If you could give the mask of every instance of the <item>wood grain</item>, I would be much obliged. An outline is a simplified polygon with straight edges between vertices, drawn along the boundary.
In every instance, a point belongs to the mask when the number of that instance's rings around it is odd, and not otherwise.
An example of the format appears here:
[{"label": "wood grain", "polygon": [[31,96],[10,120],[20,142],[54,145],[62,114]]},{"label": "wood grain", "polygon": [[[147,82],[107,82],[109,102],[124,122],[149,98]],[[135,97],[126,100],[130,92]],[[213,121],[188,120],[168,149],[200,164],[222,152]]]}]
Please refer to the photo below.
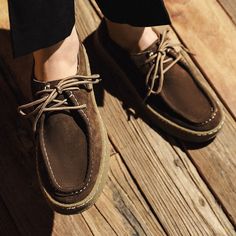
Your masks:
[{"label": "wood grain", "polygon": [[[199,176],[195,168],[185,154],[187,165],[191,167],[188,169],[183,165],[180,156],[176,154],[169,143],[165,141],[162,137],[140,119],[127,122],[127,116],[118,100],[110,95],[106,93],[104,102],[105,106],[101,108],[102,114],[106,124],[111,140],[116,146],[117,150],[122,156],[143,193],[146,197],[166,231],[171,235],[211,235],[215,234],[224,235],[233,235],[232,227],[209,191],[207,187]],[[196,179],[198,184],[194,183],[192,175]],[[120,87],[116,82],[115,87]],[[119,89],[117,92],[122,93]]]},{"label": "wood grain", "polygon": [[[174,27],[178,33],[182,41],[184,41],[189,48],[196,52],[196,60],[202,70],[207,76],[212,87],[216,89],[219,95],[234,114],[236,107],[235,103],[236,73],[235,60],[236,62],[236,45],[231,38],[226,36],[230,34],[236,35],[236,29],[229,18],[216,1],[209,1],[205,2],[197,1],[166,1],[168,9],[171,14]],[[185,145],[185,150],[197,167],[199,171],[227,212],[233,223],[236,224],[236,214],[235,207],[231,206],[236,204],[236,196],[235,192],[236,186],[234,179],[236,179],[236,171],[235,173],[236,162],[234,157],[236,142],[235,136],[236,126],[234,119],[225,110],[226,116],[225,125],[219,137],[206,147],[198,148],[192,148]],[[184,21],[188,22],[187,27],[184,27]],[[200,25],[199,22],[206,22]]]},{"label": "wood grain", "polygon": [[236,46],[235,42],[236,34],[236,29],[235,25],[222,8],[217,1],[213,0],[206,1],[192,0],[165,0],[166,4],[172,19],[172,23],[176,31],[182,40],[192,52],[196,54],[196,60],[200,67],[204,72],[213,88],[215,88],[226,104],[234,115],[236,118],[236,96],[235,92],[236,88]]},{"label": "wood grain", "polygon": [[[216,234],[223,235],[233,235],[233,230],[232,226],[227,219],[221,209],[215,202],[214,198],[200,177],[186,154],[184,153],[189,169],[182,165],[181,157],[174,151],[171,145],[167,142],[153,129],[140,119],[127,121],[127,115],[123,108],[132,106],[132,98],[121,81],[117,79],[114,72],[103,73],[109,69],[100,65],[100,73],[102,74],[104,91],[103,91],[101,112],[107,128],[111,141],[115,146],[117,152],[121,154],[122,158],[135,178],[138,185],[143,192],[166,231],[169,235],[212,235]],[[94,70],[96,73],[99,69],[97,64],[99,60],[94,54],[95,48],[90,48],[89,53],[92,64],[96,64]],[[193,181],[193,175],[197,182]],[[84,19],[90,19],[89,16]],[[124,103],[131,103],[128,105]]]},{"label": "wood grain", "polygon": [[192,147],[188,145],[184,144],[184,149],[194,163],[197,168],[207,183],[209,187],[213,192],[220,203],[227,213],[234,225],[236,225],[236,208],[231,206],[236,206],[236,185],[235,181],[236,177],[236,162],[235,158],[236,148],[236,138],[235,140],[236,125],[234,119],[226,112],[226,116],[225,125],[222,131],[214,141],[207,146],[203,147]]},{"label": "wood grain", "polygon": [[[111,168],[115,173],[111,174],[109,179],[108,184],[96,205],[81,215],[67,216],[63,216],[51,211],[45,201],[39,189],[35,170],[34,149],[30,130],[31,128],[30,123],[26,120],[20,120],[15,111],[17,106],[14,94],[18,94],[16,91],[12,92],[6,82],[8,80],[14,81],[8,74],[8,77],[0,80],[0,99],[4,112],[0,120],[0,151],[1,155],[0,164],[0,178],[4,180],[1,181],[0,190],[7,207],[12,215],[17,227],[22,235],[103,235],[116,235],[119,233],[124,236],[129,231],[131,236],[135,234],[146,235],[149,231],[151,236],[154,231],[161,235],[165,235],[158,221],[149,210],[148,205],[142,197],[132,180],[123,163],[120,161],[119,156],[112,151],[113,159],[112,157]],[[16,84],[11,88],[14,90],[18,88]],[[129,213],[131,217],[127,217],[126,213]],[[123,180],[120,184],[117,180]],[[129,196],[133,196],[131,201]],[[14,144],[14,148],[10,147]],[[126,183],[127,179],[130,182]]]},{"label": "wood grain", "polygon": [[[50,210],[42,197],[38,187],[34,167],[33,144],[30,137],[30,124],[17,118],[16,111],[17,103],[15,97],[20,97],[18,101],[25,99],[19,91],[15,91],[18,87],[28,98],[30,93],[29,87],[30,75],[29,69],[32,65],[32,57],[25,57],[16,61],[12,59],[9,47],[9,32],[3,30],[4,44],[0,42],[0,52],[12,74],[7,83],[0,79],[0,100],[4,111],[0,119],[0,177],[1,181],[0,188],[1,195],[7,209],[21,235],[119,235],[225,235],[230,236],[235,234],[233,227],[227,217],[231,217],[231,222],[235,223],[235,162],[233,158],[235,151],[235,143],[234,134],[236,130],[234,119],[226,112],[226,124],[222,132],[214,142],[205,147],[193,147],[175,140],[153,128],[143,116],[136,119],[129,112],[137,109],[130,93],[109,69],[100,63],[93,49],[90,37],[86,39],[86,43],[94,72],[101,72],[103,80],[103,87],[96,86],[97,100],[113,146],[111,165],[108,182],[97,204],[81,215],[69,216],[63,216],[55,213]],[[87,0],[77,2],[77,27],[80,35],[83,40],[98,26],[100,19],[97,13]],[[218,89],[220,85],[216,83],[217,89],[232,111],[232,103],[224,93],[232,90]],[[211,50],[204,51],[205,48],[196,35],[196,44],[200,44],[202,53],[209,59],[207,54],[212,54]],[[175,1],[176,10],[182,11],[183,1]],[[187,42],[184,29],[178,31],[180,38]],[[186,5],[191,4],[198,10],[195,1],[185,1]],[[211,69],[201,66],[206,74],[210,73]],[[230,82],[225,80],[222,84],[227,87]],[[213,1],[209,1],[205,7],[212,6]],[[190,45],[191,50],[197,45]],[[196,16],[202,18],[203,13]],[[215,77],[211,77],[211,81],[215,81]],[[205,5],[200,0],[199,5]],[[177,28],[179,23],[175,19]],[[212,10],[206,9],[212,14]],[[211,66],[216,64],[209,62]],[[228,86],[234,86],[234,82]],[[229,60],[233,60],[233,55]]]},{"label": "wood grain", "polygon": [[6,0],[0,0],[0,29],[8,29],[10,28],[8,12],[8,4]]},{"label": "wood grain", "polygon": [[236,23],[236,2],[232,0],[218,0],[218,1],[227,13],[234,23],[235,25]]},{"label": "wood grain", "polygon": [[[236,173],[235,171],[236,161],[234,157],[236,152],[236,140],[234,136],[236,129],[236,125],[234,120],[225,109],[226,115],[226,119],[225,126],[219,136],[210,144],[208,146],[192,147],[186,144],[182,143],[183,149],[187,154],[196,166],[201,175],[206,182],[209,187],[213,192],[224,208],[231,220],[235,224],[236,220],[236,216],[235,207],[231,207],[236,205],[236,193],[235,195],[236,184],[234,180],[236,179]],[[173,145],[174,149],[179,151],[179,148]],[[186,155],[182,150],[181,154],[178,152],[179,155]],[[97,7],[94,0],[92,1],[96,9]],[[206,81],[202,81],[207,87]],[[127,99],[129,99],[129,96],[123,96]],[[214,93],[210,87],[208,86],[212,93]],[[172,32],[172,38],[175,36]],[[228,83],[228,79],[224,82]],[[176,36],[174,40],[176,41]],[[178,3],[175,4],[178,6]]]},{"label": "wood grain", "polygon": [[[112,156],[112,164],[110,168],[110,172],[109,179],[107,185],[104,190],[106,197],[97,202],[96,206],[99,210],[104,216],[109,223],[113,227],[115,232],[119,235],[166,235],[160,226],[156,219],[137,187],[134,183],[130,175],[125,167],[120,155],[116,154],[117,155]],[[109,201],[110,198],[113,201],[109,204],[115,204],[117,212],[111,211],[112,207],[110,207],[105,203]],[[123,218],[123,225],[117,224],[113,222],[119,219]],[[105,204],[107,209],[104,211]]]}]

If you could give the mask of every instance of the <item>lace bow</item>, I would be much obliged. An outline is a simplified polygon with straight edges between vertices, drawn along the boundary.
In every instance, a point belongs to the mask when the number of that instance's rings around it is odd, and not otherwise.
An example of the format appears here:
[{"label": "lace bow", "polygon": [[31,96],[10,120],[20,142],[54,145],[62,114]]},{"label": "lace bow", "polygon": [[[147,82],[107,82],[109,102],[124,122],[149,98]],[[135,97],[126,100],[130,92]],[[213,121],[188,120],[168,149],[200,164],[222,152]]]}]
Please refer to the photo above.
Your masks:
[{"label": "lace bow", "polygon": [[[18,107],[18,112],[23,116],[27,118],[36,115],[34,121],[33,126],[33,130],[36,131],[36,127],[39,120],[42,114],[46,112],[52,111],[69,110],[73,110],[82,109],[86,108],[86,104],[71,106],[68,103],[67,98],[61,99],[57,99],[58,95],[62,94],[63,92],[67,92],[76,90],[80,90],[79,85],[83,85],[94,84],[100,82],[99,75],[95,74],[96,75],[86,76],[76,75],[72,77],[68,77],[64,79],[60,80],[60,82],[53,88],[49,88],[45,87],[45,89],[40,91],[36,92],[36,96],[45,94],[46,95],[32,102],[22,105]],[[33,111],[27,113],[25,110],[32,107],[34,107]]]}]

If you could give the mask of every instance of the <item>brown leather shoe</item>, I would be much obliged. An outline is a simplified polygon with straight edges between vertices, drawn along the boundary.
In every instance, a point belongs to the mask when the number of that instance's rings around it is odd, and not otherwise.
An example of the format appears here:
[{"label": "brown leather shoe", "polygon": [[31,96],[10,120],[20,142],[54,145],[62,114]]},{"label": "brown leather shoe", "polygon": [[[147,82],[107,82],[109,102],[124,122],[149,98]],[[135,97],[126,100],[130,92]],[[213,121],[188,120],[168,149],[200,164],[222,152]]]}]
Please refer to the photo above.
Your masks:
[{"label": "brown leather shoe", "polygon": [[202,75],[191,60],[188,54],[188,50],[180,44],[178,45],[179,51],[176,50],[176,46],[169,41],[167,30],[160,34],[154,30],[158,36],[158,40],[144,51],[134,54],[130,54],[119,46],[109,38],[105,22],[103,21],[96,32],[94,38],[94,46],[97,53],[112,69],[114,74],[119,77],[124,79],[126,84],[139,104],[141,109],[150,120],[160,128],[172,135],[188,141],[197,142],[202,142],[213,138],[221,128],[223,124],[223,114],[221,109],[216,101],[200,81],[204,79]]},{"label": "brown leather shoe", "polygon": [[[96,104],[92,84],[99,82],[98,75],[91,75],[87,55],[83,45],[81,45],[79,56],[79,66],[77,75],[75,76],[56,81],[48,82],[40,82],[33,79],[32,86],[35,101],[19,107],[19,111],[23,116],[34,116],[34,129],[36,136],[37,170],[41,187],[43,192],[53,209],[61,213],[68,214],[77,213],[86,209],[94,203],[100,194],[104,186],[108,170],[109,154],[107,146],[107,135]],[[33,111],[27,114],[24,111],[30,107],[34,107]]]}]

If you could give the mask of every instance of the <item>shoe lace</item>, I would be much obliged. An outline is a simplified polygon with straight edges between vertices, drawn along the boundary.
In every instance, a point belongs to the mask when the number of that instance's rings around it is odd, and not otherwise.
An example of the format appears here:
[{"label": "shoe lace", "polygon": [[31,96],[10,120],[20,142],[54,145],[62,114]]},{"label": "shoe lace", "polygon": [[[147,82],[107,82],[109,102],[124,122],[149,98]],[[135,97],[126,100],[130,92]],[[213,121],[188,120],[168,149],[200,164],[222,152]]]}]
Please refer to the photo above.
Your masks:
[{"label": "shoe lace", "polygon": [[[87,86],[90,84],[97,84],[100,80],[99,75],[95,74],[96,75],[84,76],[80,75],[76,75],[72,77],[68,77],[59,81],[59,82],[54,88],[50,88],[44,87],[46,88],[35,93],[36,96],[46,94],[38,99],[32,102],[19,106],[18,109],[19,114],[26,118],[36,115],[33,124],[33,129],[35,133],[37,125],[39,120],[43,113],[52,111],[71,110],[83,109],[86,108],[86,104],[80,104],[72,106],[68,104],[68,99],[63,97],[62,99],[57,99],[58,95],[62,94],[62,93],[76,90],[80,90],[79,85],[83,85]],[[33,107],[34,108],[32,111],[27,113],[26,110]],[[69,97],[72,94],[70,93]]]},{"label": "shoe lace", "polygon": [[[150,68],[146,76],[146,84],[148,91],[144,101],[145,102],[151,94],[155,94],[155,95],[159,94],[162,90],[165,77],[165,73],[171,68],[182,58],[182,54],[181,53],[176,51],[176,47],[178,47],[182,50],[186,51],[188,53],[192,54],[188,49],[181,44],[179,43],[171,43],[169,37],[168,38],[169,29],[166,29],[160,36],[160,42],[156,52],[150,52],[149,57],[145,62],[144,64],[146,64],[154,61],[154,62]],[[174,52],[178,54],[177,55],[175,59],[174,59],[170,57],[166,59],[167,54],[170,50],[174,50]],[[169,65],[164,68],[164,64],[169,62],[172,61]],[[156,88],[156,83],[158,80],[158,85],[156,89],[155,86]]]}]

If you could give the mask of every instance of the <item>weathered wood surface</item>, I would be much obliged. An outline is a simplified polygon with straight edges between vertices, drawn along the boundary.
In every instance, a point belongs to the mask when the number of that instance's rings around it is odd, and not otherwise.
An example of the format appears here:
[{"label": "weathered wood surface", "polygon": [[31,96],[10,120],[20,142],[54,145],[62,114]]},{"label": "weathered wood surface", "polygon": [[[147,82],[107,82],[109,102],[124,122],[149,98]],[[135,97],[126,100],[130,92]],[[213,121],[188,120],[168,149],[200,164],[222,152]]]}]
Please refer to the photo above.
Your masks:
[{"label": "weathered wood surface", "polygon": [[[177,1],[167,0],[166,3],[171,16],[173,25],[181,39],[196,55],[195,59],[198,64],[208,79],[209,82],[222,99],[225,105],[233,115],[235,119],[236,112],[236,63],[236,46],[234,38],[236,37],[236,28],[225,12],[216,1]],[[236,124],[234,120],[226,110],[226,117],[225,125],[219,137],[212,143],[206,147],[198,149],[189,147],[185,149],[188,154],[193,161],[205,180],[228,213],[235,225],[236,221],[236,207],[231,207],[236,201],[236,184],[234,180],[236,179],[236,170],[235,172],[236,162],[235,156],[236,150],[236,137],[235,139]],[[236,3],[233,1],[228,1],[233,5]]]},{"label": "weathered wood surface", "polygon": [[[152,207],[154,211],[169,235],[189,235],[193,234],[202,235],[212,235],[216,234],[229,235],[233,234],[231,227],[220,208],[216,203],[214,198],[205,185],[189,159],[183,152],[181,157],[173,150],[172,146],[157,133],[140,119],[127,122],[127,116],[120,101],[116,98],[105,92],[104,101],[105,106],[101,108],[103,117],[107,126],[108,132],[113,143],[116,147],[117,152],[119,152],[128,166],[137,183],[142,190]],[[120,99],[127,99],[122,91],[125,91],[121,83],[116,81],[114,76],[112,78],[116,94],[119,94]]]},{"label": "weathered wood surface", "polygon": [[[236,173],[235,169],[236,165],[235,152],[236,154],[236,137],[235,139],[236,124],[234,120],[225,109],[226,119],[225,125],[219,136],[211,143],[205,147],[197,146],[190,146],[183,143],[180,145],[186,153],[177,151],[179,155],[182,156],[187,154],[196,166],[199,172],[202,176],[213,192],[218,200],[220,201],[233,223],[236,224],[236,207],[232,207],[236,202],[236,182],[234,181],[236,178]],[[95,9],[99,11],[94,0],[92,2]],[[174,145],[173,145],[175,150],[181,150]],[[115,94],[122,94],[122,91],[120,91]],[[207,85],[207,81],[203,81]],[[110,135],[115,137],[117,135]],[[224,82],[228,83],[228,80]],[[128,99],[127,95],[125,99]],[[104,104],[110,104],[108,102]],[[114,142],[116,145],[117,141]],[[174,24],[175,17],[173,21]],[[209,90],[211,88],[208,86]],[[236,80],[235,85],[236,87]]]},{"label": "weathered wood surface", "polygon": [[[152,185],[149,181],[148,186],[144,184],[148,181],[157,179],[156,173],[158,173],[160,169],[151,170],[149,166],[153,166],[153,159],[157,159],[157,151],[152,157],[148,150],[156,147],[157,150],[161,149],[164,150],[161,154],[159,151],[160,158],[164,158],[161,156],[166,156],[166,159],[174,159],[173,163],[182,163],[181,158],[188,159],[185,153],[183,151],[181,157],[174,155],[171,146],[165,146],[161,147],[163,140],[155,131],[144,125],[141,120],[138,126],[135,121],[128,123],[126,114],[123,108],[126,107],[134,106],[134,104],[124,104],[129,102],[127,101],[132,101],[132,97],[128,96],[129,92],[125,91],[125,86],[119,81],[117,82],[114,73],[111,72],[107,74],[102,73],[108,69],[101,66],[99,73],[103,74],[104,83],[103,86],[106,90],[103,95],[99,94],[103,99],[100,104],[105,104],[101,108],[103,116],[107,125],[108,131],[113,144],[116,146],[118,152],[122,155],[132,174],[138,179],[137,182],[142,184],[140,188],[144,191],[146,187],[148,192],[145,192],[146,197],[153,192],[153,195],[157,195],[155,188],[155,181]],[[234,197],[232,194],[236,187],[228,184],[228,197],[220,196],[226,203],[230,198]],[[215,164],[219,165],[225,170],[225,165],[216,158]],[[226,176],[230,178],[226,182],[231,184],[231,181],[236,177],[234,171],[232,176]],[[214,189],[218,190],[218,183],[214,182],[211,182],[213,186],[210,186]],[[84,19],[88,19],[88,23],[84,25],[88,26],[93,16],[89,17],[84,17]],[[219,173],[215,173],[214,177],[220,180],[221,176]],[[90,58],[92,58],[95,50],[91,49]],[[97,64],[96,55],[94,59],[94,64]],[[233,154],[234,150],[232,149],[232,155],[231,159],[233,162]],[[159,217],[160,220],[164,213],[162,212]],[[187,189],[195,188],[190,185]],[[156,212],[160,212],[160,208],[157,208]],[[165,169],[170,170],[170,165]],[[96,18],[94,22],[99,22]],[[129,127],[133,125],[133,130]],[[154,201],[150,204],[154,206]],[[205,160],[204,165],[208,164]],[[141,125],[142,128],[136,128]],[[166,218],[162,224],[167,221]],[[146,153],[144,147],[147,148]],[[212,152],[211,148],[208,152]],[[150,163],[147,164],[149,158]],[[181,194],[185,196],[185,192]],[[230,124],[233,124],[232,119]],[[150,199],[154,196],[150,196],[149,203]],[[151,135],[154,137],[150,139]],[[170,173],[174,172],[172,169]],[[231,168],[229,169],[232,174]],[[110,86],[112,82],[113,86]],[[176,184],[178,187],[178,181]],[[173,232],[177,233],[177,231],[173,231]]]},{"label": "weathered wood surface", "polygon": [[[225,11],[222,8],[219,3],[215,0],[202,1],[196,0],[188,1],[190,0],[166,0],[165,2],[171,16],[173,25],[176,31],[182,40],[192,52],[196,54],[196,60],[200,67],[206,75],[212,87],[216,89],[219,95],[223,100],[226,105],[236,117],[236,62],[236,45],[235,41],[236,35],[236,27]],[[230,1],[235,5],[234,1]]]},{"label": "weathered wood surface", "polygon": [[[111,170],[108,182],[103,194],[98,201],[96,205],[81,215],[69,216],[63,216],[55,213],[50,210],[40,192],[35,174],[34,151],[31,135],[29,131],[30,125],[27,121],[24,121],[18,118],[16,112],[17,103],[5,80],[1,76],[0,83],[0,99],[4,112],[1,116],[0,123],[0,151],[1,155],[0,164],[0,177],[1,181],[0,188],[1,197],[9,210],[14,221],[9,223],[16,224],[21,235],[95,235],[124,235],[127,233],[129,235],[151,235],[154,231],[161,235],[166,235],[161,227],[134,183],[121,160],[118,154],[113,154],[111,158]],[[0,223],[10,220],[7,212],[1,211],[0,216],[6,220]],[[4,206],[2,202],[0,206]]]},{"label": "weathered wood surface", "polygon": [[[29,84],[32,60],[30,56],[12,61],[9,44],[9,32],[0,30],[0,55],[5,61],[12,75],[7,75],[7,80],[0,78],[0,99],[4,112],[0,119],[0,180],[0,206],[1,212],[0,217],[4,217],[5,221],[0,220],[0,234],[2,229],[1,222],[14,226],[12,235],[94,235],[207,235],[236,235],[231,223],[235,223],[235,210],[236,206],[235,193],[235,164],[234,155],[236,145],[234,135],[236,130],[235,123],[230,114],[226,112],[226,124],[220,135],[209,145],[201,148],[193,147],[175,140],[153,128],[140,118],[127,120],[127,114],[124,108],[135,108],[129,93],[112,72],[99,63],[93,49],[91,37],[85,39],[94,72],[100,72],[104,80],[102,86],[96,86],[96,94],[101,113],[108,129],[109,136],[113,146],[109,178],[102,195],[94,207],[80,215],[70,216],[63,216],[55,213],[50,210],[42,197],[38,187],[34,167],[33,145],[30,138],[30,124],[17,118],[15,109],[18,101],[25,100],[18,88],[28,97],[30,93]],[[77,24],[82,40],[97,27],[100,21],[99,17],[87,0],[78,1]],[[223,97],[224,91],[219,93]],[[203,71],[207,73],[208,68]]]},{"label": "weathered wood surface", "polygon": [[235,25],[236,23],[236,1],[228,0],[218,0],[218,1],[225,10],[234,23]]},{"label": "weathered wood surface", "polygon": [[9,23],[8,14],[8,10],[7,1],[5,0],[0,0],[0,29],[9,29]]}]

